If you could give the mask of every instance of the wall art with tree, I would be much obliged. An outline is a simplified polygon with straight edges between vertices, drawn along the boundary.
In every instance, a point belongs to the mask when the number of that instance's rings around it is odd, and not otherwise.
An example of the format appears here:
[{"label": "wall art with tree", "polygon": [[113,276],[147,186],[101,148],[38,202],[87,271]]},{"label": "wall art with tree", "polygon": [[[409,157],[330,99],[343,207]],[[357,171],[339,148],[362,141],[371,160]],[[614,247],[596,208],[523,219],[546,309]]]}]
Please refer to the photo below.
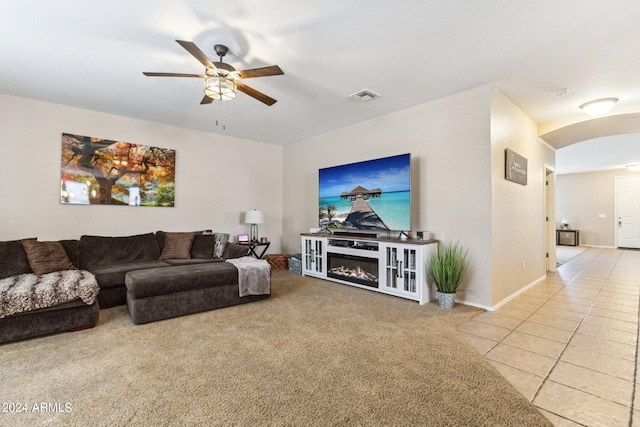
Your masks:
[{"label": "wall art with tree", "polygon": [[93,137],[62,133],[61,181],[61,204],[90,204],[173,207],[175,195],[175,150],[167,149]]}]

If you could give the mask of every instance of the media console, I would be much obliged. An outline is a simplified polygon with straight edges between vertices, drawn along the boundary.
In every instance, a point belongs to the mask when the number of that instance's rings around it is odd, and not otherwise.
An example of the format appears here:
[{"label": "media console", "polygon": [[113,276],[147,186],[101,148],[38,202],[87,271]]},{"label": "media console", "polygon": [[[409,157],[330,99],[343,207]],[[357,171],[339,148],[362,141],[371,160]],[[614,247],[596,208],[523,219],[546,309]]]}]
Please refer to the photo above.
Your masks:
[{"label": "media console", "polygon": [[409,239],[405,240],[362,236],[302,234],[302,274],[409,299],[417,301],[421,304],[428,303],[435,294],[431,292],[427,275],[427,264],[430,252],[437,249],[437,240],[422,241]]}]

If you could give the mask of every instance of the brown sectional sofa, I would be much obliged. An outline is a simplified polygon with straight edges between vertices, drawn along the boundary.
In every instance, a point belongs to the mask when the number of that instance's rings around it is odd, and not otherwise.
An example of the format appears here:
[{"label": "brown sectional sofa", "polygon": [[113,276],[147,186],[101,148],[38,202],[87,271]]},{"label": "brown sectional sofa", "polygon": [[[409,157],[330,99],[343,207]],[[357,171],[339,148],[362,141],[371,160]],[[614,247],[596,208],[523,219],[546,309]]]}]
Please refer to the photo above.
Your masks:
[{"label": "brown sectional sofa", "polygon": [[[208,230],[189,233],[168,233],[163,231],[123,237],[93,236],[83,236],[77,240],[60,240],[62,246],[72,264],[79,269],[90,271],[95,277],[100,289],[95,303],[89,306],[78,299],[65,304],[0,318],[0,343],[56,332],[91,327],[97,323],[99,309],[127,304],[133,323],[142,323],[269,298],[270,294],[239,297],[238,284],[238,271],[234,265],[224,262],[226,259],[247,256],[248,247],[228,242],[228,233],[212,233]],[[10,242],[0,242],[0,279],[17,274],[33,274],[19,240]]]}]

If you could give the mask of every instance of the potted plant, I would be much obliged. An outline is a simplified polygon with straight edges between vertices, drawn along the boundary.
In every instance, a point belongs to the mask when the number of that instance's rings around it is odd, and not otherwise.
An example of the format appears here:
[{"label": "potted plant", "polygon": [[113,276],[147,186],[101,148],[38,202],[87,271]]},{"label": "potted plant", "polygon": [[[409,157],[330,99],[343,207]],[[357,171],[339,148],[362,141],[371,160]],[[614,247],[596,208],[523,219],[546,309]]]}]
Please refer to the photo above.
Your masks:
[{"label": "potted plant", "polygon": [[430,278],[436,286],[438,302],[441,307],[450,309],[454,306],[457,289],[465,275],[468,263],[467,259],[468,253],[468,249],[463,248],[458,242],[452,243],[451,242],[441,244],[438,250],[432,252],[427,269],[428,274]]}]

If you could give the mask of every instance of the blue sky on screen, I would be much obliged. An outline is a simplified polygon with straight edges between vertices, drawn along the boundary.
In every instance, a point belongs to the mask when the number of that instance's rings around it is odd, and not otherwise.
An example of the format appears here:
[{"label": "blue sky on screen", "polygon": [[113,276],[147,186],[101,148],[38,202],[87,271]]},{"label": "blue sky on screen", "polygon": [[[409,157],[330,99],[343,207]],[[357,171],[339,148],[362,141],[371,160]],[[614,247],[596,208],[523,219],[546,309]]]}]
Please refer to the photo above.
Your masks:
[{"label": "blue sky on screen", "polygon": [[349,192],[359,185],[369,190],[380,188],[383,192],[410,191],[410,153],[401,155],[331,167],[319,170],[319,198],[339,196],[343,192]]}]

